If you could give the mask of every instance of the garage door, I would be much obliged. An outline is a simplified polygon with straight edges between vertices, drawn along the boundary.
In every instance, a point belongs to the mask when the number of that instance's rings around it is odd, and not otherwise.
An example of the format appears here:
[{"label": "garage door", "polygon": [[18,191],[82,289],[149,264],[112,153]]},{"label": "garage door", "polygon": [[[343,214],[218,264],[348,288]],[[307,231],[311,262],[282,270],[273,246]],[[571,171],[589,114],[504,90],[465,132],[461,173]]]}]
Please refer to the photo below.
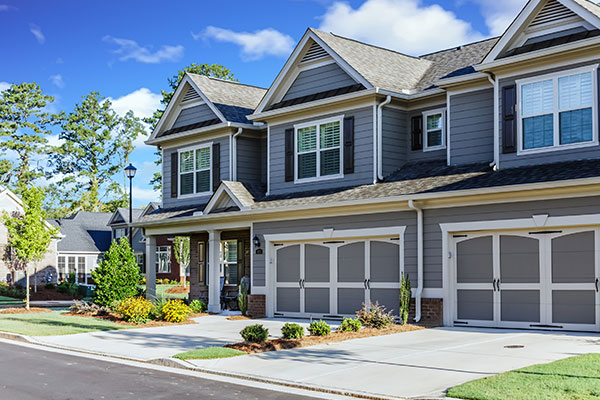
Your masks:
[{"label": "garage door", "polygon": [[400,241],[397,237],[354,240],[311,241],[298,243],[274,243],[275,255],[275,315],[330,318],[354,315],[363,305],[377,302],[395,313],[398,313],[400,280],[403,268]]},{"label": "garage door", "polygon": [[596,331],[600,329],[600,304],[599,287],[600,267],[600,233],[598,229],[563,229],[548,231],[539,230],[512,232],[467,234],[453,234],[454,252],[454,325],[547,329],[584,330]]}]

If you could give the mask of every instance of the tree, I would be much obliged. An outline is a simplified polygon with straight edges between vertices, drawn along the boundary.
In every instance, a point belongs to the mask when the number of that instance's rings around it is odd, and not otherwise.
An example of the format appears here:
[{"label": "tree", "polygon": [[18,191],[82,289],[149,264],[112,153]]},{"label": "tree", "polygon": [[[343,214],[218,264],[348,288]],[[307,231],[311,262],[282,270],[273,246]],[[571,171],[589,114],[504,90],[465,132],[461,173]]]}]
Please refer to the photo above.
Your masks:
[{"label": "tree", "polygon": [[32,262],[36,262],[42,260],[47,252],[50,241],[58,236],[58,229],[49,227],[46,222],[46,214],[43,208],[44,192],[42,189],[30,186],[22,187],[22,197],[24,212],[21,214],[8,215],[5,211],[2,216],[2,220],[8,231],[9,242],[14,259],[10,264],[12,268],[25,271],[26,277],[26,307],[29,311],[30,288],[29,287],[29,267]]},{"label": "tree", "polygon": [[[180,271],[184,271],[184,276],[187,269],[190,263],[190,238],[186,236],[176,236],[174,239],[174,247],[175,257],[180,267]],[[184,286],[186,285],[186,281],[184,278]]]},{"label": "tree", "polygon": [[5,154],[12,152],[16,153],[17,161],[13,162],[6,160],[0,160],[0,182],[3,182],[13,189],[17,194],[22,195],[24,190],[36,179],[44,175],[41,165],[32,165],[37,161],[35,157],[44,154],[47,148],[47,136],[51,134],[50,126],[56,123],[60,116],[49,113],[46,108],[54,101],[54,97],[43,94],[42,89],[35,83],[25,83],[13,84],[7,89],[0,93],[0,153]]},{"label": "tree", "polygon": [[[232,72],[227,68],[218,64],[199,64],[193,63],[179,71],[168,79],[169,91],[161,90],[162,98],[161,103],[165,108],[173,97],[174,93],[184,76],[186,72],[237,82]],[[152,116],[144,119],[144,122],[148,123],[153,131],[165,110],[162,107],[154,112]],[[156,172],[150,182],[155,190],[160,190],[162,187],[162,173]],[[157,157],[155,164],[160,166],[162,163],[162,153],[159,151],[155,153]]]}]

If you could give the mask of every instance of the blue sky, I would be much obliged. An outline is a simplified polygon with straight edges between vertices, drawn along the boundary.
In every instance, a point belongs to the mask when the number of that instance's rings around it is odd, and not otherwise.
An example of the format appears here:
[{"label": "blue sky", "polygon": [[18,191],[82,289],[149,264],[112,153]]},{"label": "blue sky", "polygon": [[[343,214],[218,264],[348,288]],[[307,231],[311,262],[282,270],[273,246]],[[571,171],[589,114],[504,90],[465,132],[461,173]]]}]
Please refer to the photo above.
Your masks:
[{"label": "blue sky", "polygon": [[[314,27],[407,53],[417,55],[500,34],[524,4],[525,0],[458,0],[454,1],[382,0],[341,1],[325,0],[270,0],[214,2],[202,1],[107,0],[101,1],[60,0],[54,1],[0,0],[0,91],[9,83],[36,81],[46,93],[56,96],[55,108],[68,111],[88,92],[97,91],[113,100],[118,113],[132,109],[140,116],[145,116],[158,106],[160,89],[167,89],[167,78],[183,67],[193,62],[222,64],[230,68],[241,82],[268,87],[279,71],[293,47],[308,27]],[[158,200],[158,194],[152,192],[148,183],[155,170],[153,148],[139,142],[132,158],[139,171],[135,179],[134,204],[141,207],[151,200]]]}]

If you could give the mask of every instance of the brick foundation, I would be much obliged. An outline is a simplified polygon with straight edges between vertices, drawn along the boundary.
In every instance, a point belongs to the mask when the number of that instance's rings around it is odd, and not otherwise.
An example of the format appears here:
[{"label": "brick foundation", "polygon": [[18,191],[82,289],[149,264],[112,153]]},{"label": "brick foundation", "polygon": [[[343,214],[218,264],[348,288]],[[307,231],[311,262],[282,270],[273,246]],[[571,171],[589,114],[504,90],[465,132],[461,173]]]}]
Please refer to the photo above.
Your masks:
[{"label": "brick foundation", "polygon": [[[440,326],[443,325],[443,308],[442,299],[434,298],[422,298],[421,303],[421,319],[419,322],[419,324]],[[413,321],[415,317],[415,299],[412,299],[410,308],[409,321]]]},{"label": "brick foundation", "polygon": [[248,294],[248,315],[252,318],[264,318],[266,315],[266,299],[265,295],[256,295]]}]

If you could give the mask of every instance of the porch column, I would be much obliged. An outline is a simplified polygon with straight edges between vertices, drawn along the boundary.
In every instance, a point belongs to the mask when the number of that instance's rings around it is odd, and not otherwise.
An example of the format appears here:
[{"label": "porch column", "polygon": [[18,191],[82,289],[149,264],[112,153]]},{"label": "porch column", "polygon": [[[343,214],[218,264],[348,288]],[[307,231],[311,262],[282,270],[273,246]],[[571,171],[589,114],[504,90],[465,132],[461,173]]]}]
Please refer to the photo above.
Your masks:
[{"label": "porch column", "polygon": [[147,236],[146,241],[146,299],[153,300],[156,296],[156,236]]},{"label": "porch column", "polygon": [[221,311],[220,298],[220,231],[213,231],[208,231],[208,271],[209,269],[208,278],[208,311],[210,312],[217,313]]}]

